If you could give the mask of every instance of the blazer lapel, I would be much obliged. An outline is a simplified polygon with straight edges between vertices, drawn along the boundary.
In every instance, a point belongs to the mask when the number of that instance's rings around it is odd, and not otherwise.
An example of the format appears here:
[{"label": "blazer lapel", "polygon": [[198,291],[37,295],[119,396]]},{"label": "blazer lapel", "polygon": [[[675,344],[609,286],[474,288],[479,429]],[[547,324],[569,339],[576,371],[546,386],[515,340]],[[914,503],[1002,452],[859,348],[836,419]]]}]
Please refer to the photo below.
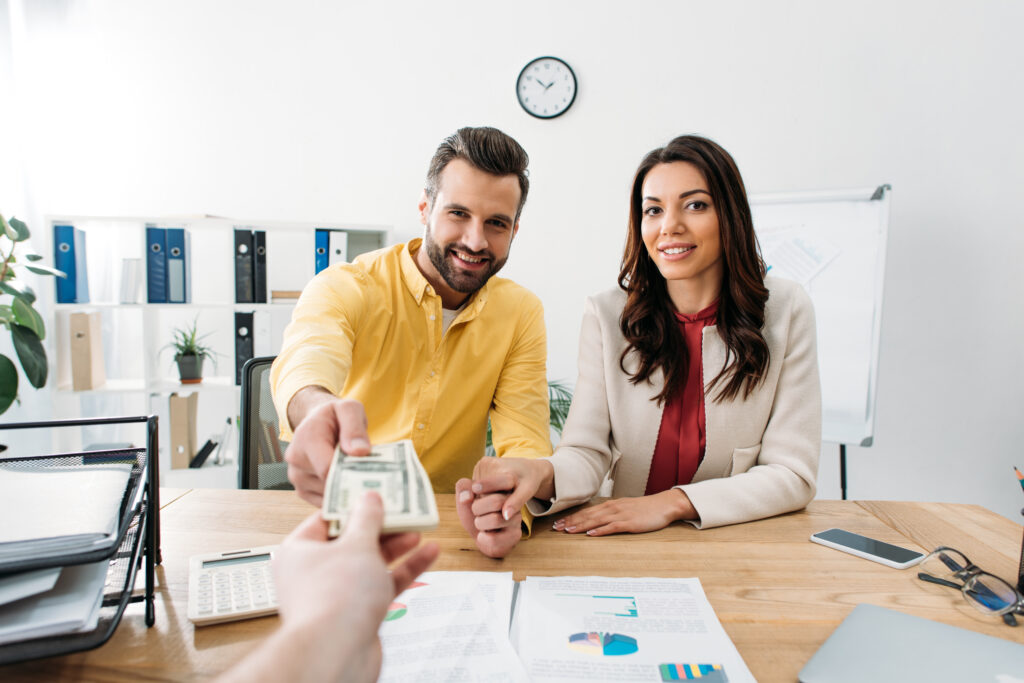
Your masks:
[{"label": "blazer lapel", "polygon": [[[644,495],[662,418],[663,408],[655,399],[664,384],[664,376],[660,368],[653,372],[649,382],[631,383],[627,374],[620,371],[613,374],[617,383],[614,392],[610,392],[610,412],[613,423],[612,434],[630,435],[630,443],[614,443],[614,455],[624,455],[614,473],[613,496],[637,496]],[[626,367],[632,372],[637,367],[633,357],[627,358]]]},{"label": "blazer lapel", "polygon": [[709,393],[709,388],[713,380],[722,371],[728,356],[728,348],[717,332],[717,326],[709,325],[704,328],[702,335],[702,369],[705,394],[705,427],[706,447],[704,457],[693,478],[693,482],[721,477],[732,456],[731,450],[726,447],[733,441],[728,438],[725,415],[733,401],[719,403],[713,400],[720,389],[721,384]]}]

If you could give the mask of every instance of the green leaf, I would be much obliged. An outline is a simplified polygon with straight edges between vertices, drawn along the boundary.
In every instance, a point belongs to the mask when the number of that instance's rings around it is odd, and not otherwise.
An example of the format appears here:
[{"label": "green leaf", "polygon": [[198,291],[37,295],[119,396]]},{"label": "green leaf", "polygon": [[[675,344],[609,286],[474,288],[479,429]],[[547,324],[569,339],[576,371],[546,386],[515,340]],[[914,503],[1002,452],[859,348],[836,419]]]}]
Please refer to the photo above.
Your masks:
[{"label": "green leaf", "polygon": [[35,262],[43,259],[43,256],[33,253],[27,253],[23,255],[28,261]]},{"label": "green leaf", "polygon": [[38,336],[29,328],[16,324],[11,324],[11,333],[17,355],[23,370],[31,385],[36,388],[44,387],[47,378],[48,368],[46,353]]},{"label": "green leaf", "polygon": [[30,232],[25,223],[18,219],[13,217],[7,222],[16,234],[16,236],[12,237],[13,241],[18,242],[26,240],[30,237]]},{"label": "green leaf", "polygon": [[0,291],[13,296],[25,299],[26,303],[33,304],[36,300],[35,292],[27,285],[16,280],[9,280],[4,282],[0,282]]},{"label": "green leaf", "polygon": [[66,277],[66,274],[62,271],[56,269],[45,265],[26,265],[25,268],[34,273],[42,275],[52,275],[60,277]]},{"label": "green leaf", "polygon": [[7,220],[0,214],[0,229],[2,229],[4,235],[13,241],[17,241],[16,239],[18,234],[9,224]]},{"label": "green leaf", "polygon": [[14,320],[14,316],[13,311],[10,305],[0,305],[0,322],[8,324]]},{"label": "green leaf", "polygon": [[15,298],[12,307],[16,323],[32,330],[38,336],[40,340],[45,339],[45,325],[43,319],[39,314],[31,305],[20,298]]},{"label": "green leaf", "polygon": [[17,370],[14,364],[7,356],[0,354],[0,414],[4,413],[11,405],[17,397],[18,382],[19,380]]}]

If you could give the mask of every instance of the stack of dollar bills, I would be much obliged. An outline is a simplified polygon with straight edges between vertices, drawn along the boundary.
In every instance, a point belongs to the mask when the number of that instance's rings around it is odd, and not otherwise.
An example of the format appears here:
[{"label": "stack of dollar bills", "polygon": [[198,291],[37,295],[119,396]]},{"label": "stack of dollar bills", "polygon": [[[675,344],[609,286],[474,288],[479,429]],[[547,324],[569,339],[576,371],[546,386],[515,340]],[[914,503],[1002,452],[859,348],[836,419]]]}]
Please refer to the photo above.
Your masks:
[{"label": "stack of dollar bills", "polygon": [[367,491],[376,491],[383,501],[385,515],[383,529],[386,533],[429,530],[438,527],[439,517],[431,483],[409,439],[398,442],[374,445],[369,456],[350,456],[337,447],[327,478],[322,506],[322,517],[329,522],[329,536],[334,537],[340,534],[355,504]]}]

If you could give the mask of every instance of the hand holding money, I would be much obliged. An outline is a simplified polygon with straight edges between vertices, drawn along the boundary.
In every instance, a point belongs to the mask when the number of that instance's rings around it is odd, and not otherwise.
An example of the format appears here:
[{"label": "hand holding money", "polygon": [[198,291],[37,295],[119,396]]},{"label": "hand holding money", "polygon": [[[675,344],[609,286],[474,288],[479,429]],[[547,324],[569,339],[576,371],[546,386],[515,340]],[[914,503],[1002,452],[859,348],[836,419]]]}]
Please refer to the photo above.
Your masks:
[{"label": "hand holding money", "polygon": [[322,517],[329,522],[328,535],[333,538],[339,535],[356,503],[368,491],[376,491],[384,503],[384,521],[382,531],[386,533],[429,530],[437,527],[439,519],[432,485],[409,439],[393,443],[375,445],[368,456],[350,456],[337,447],[327,478],[323,496]]}]

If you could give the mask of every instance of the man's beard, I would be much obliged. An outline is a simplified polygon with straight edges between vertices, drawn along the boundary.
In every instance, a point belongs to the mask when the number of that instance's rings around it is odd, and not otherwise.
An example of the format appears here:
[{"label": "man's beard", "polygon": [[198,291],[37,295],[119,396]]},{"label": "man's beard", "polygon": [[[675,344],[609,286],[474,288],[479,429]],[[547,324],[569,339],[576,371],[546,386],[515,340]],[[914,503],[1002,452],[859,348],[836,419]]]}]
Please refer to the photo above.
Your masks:
[{"label": "man's beard", "polygon": [[[427,251],[428,258],[447,285],[457,292],[471,294],[482,288],[491,277],[500,271],[507,261],[507,257],[496,261],[492,252],[486,250],[477,252],[454,243],[441,245],[434,241],[428,224],[424,241],[424,245]],[[458,268],[448,256],[457,249],[472,256],[487,259],[485,268],[475,272],[468,272]]]}]

